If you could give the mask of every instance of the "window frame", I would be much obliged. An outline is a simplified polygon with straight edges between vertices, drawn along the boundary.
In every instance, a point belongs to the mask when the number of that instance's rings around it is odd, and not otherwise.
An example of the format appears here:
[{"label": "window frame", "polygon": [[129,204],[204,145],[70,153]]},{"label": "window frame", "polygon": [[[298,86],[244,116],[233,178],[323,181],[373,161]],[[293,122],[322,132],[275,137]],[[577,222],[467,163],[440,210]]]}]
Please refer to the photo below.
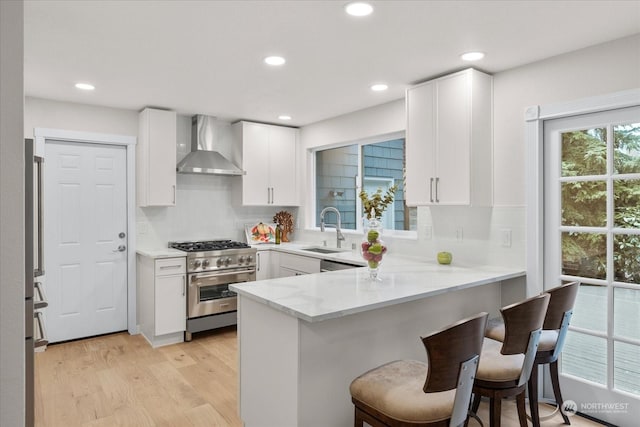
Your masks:
[{"label": "window frame", "polygon": [[[316,153],[322,151],[354,145],[358,146],[358,169],[359,173],[357,176],[356,195],[361,191],[363,178],[362,173],[363,168],[362,147],[366,145],[374,144],[399,139],[405,139],[405,153],[406,151],[406,132],[403,130],[364,138],[336,143],[317,146],[308,149],[308,165],[307,169],[309,172],[308,186],[310,198],[308,205],[307,216],[308,220],[305,229],[309,231],[320,231],[320,227],[315,225],[317,221],[316,214],[317,209],[316,178]],[[405,230],[385,229],[384,234],[388,237],[417,240],[417,230]],[[356,229],[342,229],[344,235],[361,235],[363,232],[362,221],[356,220]],[[356,212],[362,212],[362,201],[356,196]]]}]

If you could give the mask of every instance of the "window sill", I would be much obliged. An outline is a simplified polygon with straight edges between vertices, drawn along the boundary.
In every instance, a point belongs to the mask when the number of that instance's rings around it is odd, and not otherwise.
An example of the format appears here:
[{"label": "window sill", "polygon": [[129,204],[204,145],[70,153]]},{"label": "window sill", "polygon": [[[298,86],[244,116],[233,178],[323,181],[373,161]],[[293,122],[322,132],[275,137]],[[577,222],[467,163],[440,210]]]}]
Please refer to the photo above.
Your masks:
[{"label": "window sill", "polygon": [[[383,238],[387,237],[395,239],[418,240],[417,231],[397,230],[393,230],[383,229]],[[363,230],[357,230],[347,229],[349,230],[342,229],[342,234],[348,237],[358,236],[362,236],[364,232]],[[311,228],[305,228],[304,231],[315,232],[321,232],[320,227],[315,227]],[[335,233],[335,228],[327,228],[324,233],[331,232]]]}]

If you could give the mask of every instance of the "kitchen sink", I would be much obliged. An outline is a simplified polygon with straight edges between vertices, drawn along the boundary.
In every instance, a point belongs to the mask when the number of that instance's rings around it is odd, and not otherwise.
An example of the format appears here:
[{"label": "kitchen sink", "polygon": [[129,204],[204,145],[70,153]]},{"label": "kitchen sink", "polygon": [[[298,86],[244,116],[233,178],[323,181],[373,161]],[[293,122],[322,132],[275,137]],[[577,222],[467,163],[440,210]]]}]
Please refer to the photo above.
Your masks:
[{"label": "kitchen sink", "polygon": [[326,254],[339,253],[344,251],[340,249],[332,249],[320,247],[310,247],[306,248],[302,248],[301,250],[319,253],[324,254]]}]

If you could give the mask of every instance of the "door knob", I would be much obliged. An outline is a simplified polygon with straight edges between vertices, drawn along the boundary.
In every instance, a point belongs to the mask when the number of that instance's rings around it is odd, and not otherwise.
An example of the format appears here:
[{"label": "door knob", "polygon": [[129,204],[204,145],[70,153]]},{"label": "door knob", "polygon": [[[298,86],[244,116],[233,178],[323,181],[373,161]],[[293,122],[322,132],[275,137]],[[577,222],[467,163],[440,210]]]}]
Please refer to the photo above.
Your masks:
[{"label": "door knob", "polygon": [[117,249],[112,251],[113,252],[115,253],[120,252],[124,252],[126,250],[126,246],[124,245],[119,245]]}]

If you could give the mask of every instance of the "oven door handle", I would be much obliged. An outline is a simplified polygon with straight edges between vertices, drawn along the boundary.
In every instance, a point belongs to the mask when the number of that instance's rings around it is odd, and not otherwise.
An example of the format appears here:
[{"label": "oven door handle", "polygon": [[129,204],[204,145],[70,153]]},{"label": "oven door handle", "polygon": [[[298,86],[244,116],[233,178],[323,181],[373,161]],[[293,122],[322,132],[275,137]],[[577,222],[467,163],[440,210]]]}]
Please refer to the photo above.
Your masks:
[{"label": "oven door handle", "polygon": [[[224,277],[235,276],[244,278],[255,274],[257,270],[253,269],[249,270],[243,269],[233,269],[231,270],[226,270],[222,272],[189,274],[191,284],[192,283],[200,280],[205,281],[208,279],[215,279],[215,282],[221,282],[223,285],[225,282]],[[199,286],[207,286],[211,285],[211,283],[205,283]],[[237,282],[244,281],[251,281],[250,277],[249,280],[240,280]]]},{"label": "oven door handle", "polygon": [[201,273],[193,273],[189,274],[192,281],[198,279],[204,279],[214,277],[222,277],[231,275],[242,274],[253,274],[257,271],[254,269],[249,270],[244,268],[240,268],[238,269],[229,269],[220,271]]}]

